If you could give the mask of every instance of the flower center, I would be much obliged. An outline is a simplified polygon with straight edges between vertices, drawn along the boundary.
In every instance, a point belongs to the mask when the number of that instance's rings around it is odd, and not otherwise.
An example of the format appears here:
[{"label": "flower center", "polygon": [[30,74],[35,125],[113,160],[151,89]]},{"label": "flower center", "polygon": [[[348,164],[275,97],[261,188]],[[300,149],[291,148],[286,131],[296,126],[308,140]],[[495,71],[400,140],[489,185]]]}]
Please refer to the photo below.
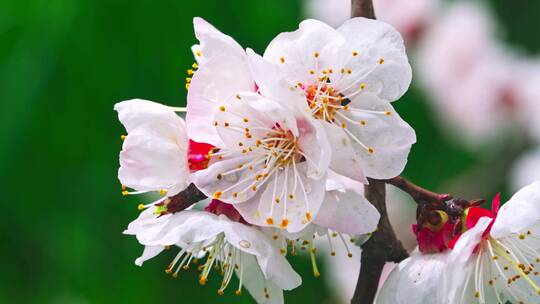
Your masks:
[{"label": "flower center", "polygon": [[343,103],[348,103],[348,100],[343,100],[341,95],[336,92],[333,87],[324,84],[320,85],[311,85],[306,88],[305,92],[309,107],[312,111],[312,115],[318,119],[325,120],[329,122],[335,122],[334,116],[336,111],[343,108]]}]

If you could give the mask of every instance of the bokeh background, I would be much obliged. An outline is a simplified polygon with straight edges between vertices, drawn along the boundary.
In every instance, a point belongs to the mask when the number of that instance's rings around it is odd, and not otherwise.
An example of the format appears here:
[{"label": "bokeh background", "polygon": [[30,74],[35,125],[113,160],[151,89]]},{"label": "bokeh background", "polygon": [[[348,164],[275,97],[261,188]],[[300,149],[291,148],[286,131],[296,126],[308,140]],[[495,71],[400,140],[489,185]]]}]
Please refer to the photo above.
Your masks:
[{"label": "bokeh background", "polygon": [[[0,2],[0,167],[3,211],[0,222],[0,303],[253,303],[249,295],[217,297],[217,279],[203,287],[198,285],[195,271],[183,272],[177,280],[165,275],[164,269],[175,253],[170,251],[138,267],[132,262],[143,251],[135,239],[121,234],[127,223],[138,215],[137,205],[140,198],[121,196],[117,174],[121,135],[124,131],[113,111],[113,103],[132,98],[143,98],[177,106],[185,105],[184,78],[193,61],[190,46],[196,43],[192,27],[192,17],[201,16],[245,46],[262,53],[267,43],[279,32],[294,30],[300,21],[313,12],[308,1],[277,0],[269,1],[235,0],[227,1],[107,0],[5,0]],[[510,126],[490,128],[492,134],[470,138],[467,130],[446,120],[432,89],[417,81],[417,69],[409,93],[395,104],[398,111],[417,131],[418,143],[413,147],[404,176],[427,188],[466,197],[490,198],[500,190],[507,199],[515,187],[516,165],[525,154],[534,149],[536,141],[518,120]],[[493,0],[480,2],[494,23],[494,39],[526,68],[538,66],[535,57],[540,50],[540,2],[525,0]],[[302,287],[285,295],[288,303],[341,303],[343,296],[328,280],[312,278],[307,258],[296,257],[293,263],[305,279]],[[437,2],[440,7],[433,11],[425,11],[432,19],[422,27],[433,27],[455,1]],[[422,60],[420,38],[416,35],[408,44],[413,62]],[[351,273],[349,281],[357,280],[354,274],[320,258],[323,276],[336,270]],[[406,209],[404,215],[415,211],[412,204],[399,196],[391,202],[396,210]],[[400,217],[398,230],[405,236],[413,219]],[[345,10],[342,0],[325,0],[338,10]],[[489,112],[479,111],[467,118],[491,117]],[[535,108],[528,104],[519,111],[532,112]],[[479,99],[491,89],[475,88],[480,90]],[[516,76],[511,70],[502,69],[502,74]]]}]

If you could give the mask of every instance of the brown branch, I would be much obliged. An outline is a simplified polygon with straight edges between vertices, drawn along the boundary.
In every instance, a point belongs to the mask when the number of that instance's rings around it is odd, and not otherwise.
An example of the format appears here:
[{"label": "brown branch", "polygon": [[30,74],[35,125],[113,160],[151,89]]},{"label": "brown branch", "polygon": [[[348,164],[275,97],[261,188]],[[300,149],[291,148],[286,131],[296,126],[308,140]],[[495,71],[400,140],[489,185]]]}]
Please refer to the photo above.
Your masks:
[{"label": "brown branch", "polygon": [[[356,288],[351,303],[354,304],[368,304],[373,302],[376,294],[379,280],[384,264],[388,261],[399,262],[408,257],[408,254],[401,243],[397,238],[389,220],[386,208],[386,192],[385,181],[369,179],[369,184],[364,187],[364,195],[377,209],[381,216],[377,230],[366,243],[362,245],[361,266],[360,272]],[[351,0],[351,17],[363,17],[375,19],[375,15],[372,0]]]},{"label": "brown branch", "polygon": [[409,194],[418,204],[425,203],[443,203],[453,198],[452,197],[451,194],[441,194],[430,191],[412,183],[400,176],[398,176],[391,179],[385,180],[386,183],[390,184],[399,188],[403,191]]},{"label": "brown branch", "polygon": [[175,213],[184,210],[194,204],[208,197],[198,189],[194,184],[190,184],[185,190],[169,198],[167,205],[167,209],[166,213]]}]

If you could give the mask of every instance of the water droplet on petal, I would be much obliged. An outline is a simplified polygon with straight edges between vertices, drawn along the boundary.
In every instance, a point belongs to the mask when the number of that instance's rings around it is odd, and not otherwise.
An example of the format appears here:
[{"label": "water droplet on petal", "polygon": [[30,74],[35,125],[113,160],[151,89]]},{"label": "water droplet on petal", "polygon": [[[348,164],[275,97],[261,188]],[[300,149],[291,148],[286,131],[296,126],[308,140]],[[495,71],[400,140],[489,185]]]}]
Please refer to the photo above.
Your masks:
[{"label": "water droplet on petal", "polygon": [[239,244],[242,248],[246,248],[246,249],[251,247],[251,243],[249,241],[245,240],[241,240],[239,243]]}]

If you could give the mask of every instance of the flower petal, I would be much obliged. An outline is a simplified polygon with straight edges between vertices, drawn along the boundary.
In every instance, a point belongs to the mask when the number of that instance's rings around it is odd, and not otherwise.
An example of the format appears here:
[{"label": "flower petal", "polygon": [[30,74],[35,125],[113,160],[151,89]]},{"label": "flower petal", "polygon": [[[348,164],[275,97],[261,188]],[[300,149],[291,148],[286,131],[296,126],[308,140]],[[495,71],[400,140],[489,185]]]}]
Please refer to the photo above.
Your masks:
[{"label": "flower petal", "polygon": [[540,182],[535,182],[518,191],[510,200],[501,207],[491,230],[491,235],[495,238],[501,238],[513,233],[519,233],[540,223]]},{"label": "flower petal", "polygon": [[220,147],[221,143],[213,124],[216,111],[225,101],[234,96],[241,91],[254,91],[254,85],[245,58],[224,54],[220,56],[216,56],[209,60],[194,74],[188,91],[187,102],[187,111],[186,118],[188,135],[190,139],[215,145]]},{"label": "flower petal", "polygon": [[345,38],[346,42],[340,49],[340,54],[336,57],[341,61],[336,65],[346,68],[350,68],[352,72],[350,76],[346,78],[341,86],[346,87],[356,83],[365,82],[367,90],[371,90],[381,98],[391,101],[398,100],[407,90],[412,80],[412,70],[407,57],[402,36],[391,26],[381,21],[359,17],[347,20],[337,31]]},{"label": "flower petal", "polygon": [[139,99],[133,99],[120,102],[114,105],[114,109],[118,114],[119,119],[126,129],[128,133],[135,128],[146,123],[157,122],[167,122],[173,124],[181,125],[184,128],[183,120],[169,107],[155,102]]},{"label": "flower petal", "polygon": [[229,36],[224,34],[218,30],[212,25],[200,17],[195,17],[193,20],[195,35],[200,42],[200,43],[194,50],[195,57],[200,65],[204,65],[208,60],[220,55],[227,54],[230,56],[237,56],[241,58],[245,56],[245,53],[243,49],[234,39]]},{"label": "flower petal", "polygon": [[156,256],[164,250],[164,246],[145,246],[143,253],[140,257],[135,260],[135,264],[138,266],[142,266],[144,262]]},{"label": "flower petal", "polygon": [[329,123],[322,121],[321,123],[324,127],[328,135],[328,139],[332,148],[331,154],[332,156],[330,164],[330,168],[334,171],[339,174],[360,182],[367,183],[367,180],[363,172],[362,165],[358,157],[353,148],[353,144],[348,136],[343,129]]},{"label": "flower petal", "polygon": [[238,277],[243,276],[242,282],[245,287],[258,304],[280,304],[284,303],[283,295],[283,291],[271,281],[266,280],[257,263],[256,259],[252,255],[242,254],[243,273],[241,275],[238,269],[236,272]]},{"label": "flower petal", "polygon": [[270,240],[260,231],[244,224],[233,222],[221,215],[221,219],[226,221],[230,224],[225,231],[227,241],[231,244],[244,252],[254,255],[266,279],[273,282],[282,289],[289,290],[296,288],[301,284],[301,278],[292,268],[288,261],[279,252],[277,248],[273,246]]},{"label": "flower petal", "polygon": [[279,65],[269,62],[250,49],[246,50],[251,73],[257,85],[260,94],[276,101],[287,107],[291,107],[296,108],[299,113],[305,113],[305,115],[311,117],[311,111],[308,106],[305,93],[304,91],[299,89],[286,80],[286,75]]},{"label": "flower petal", "polygon": [[372,232],[375,230],[379,221],[380,215],[376,208],[363,196],[351,190],[344,191],[330,191],[326,193],[324,201],[314,221],[317,225],[328,228],[341,233],[352,234],[364,234]]},{"label": "flower petal", "polygon": [[[471,274],[473,264],[472,259],[477,258],[473,253],[482,240],[483,234],[490,224],[492,219],[488,217],[483,217],[477,222],[476,226],[462,234],[456,243],[448,257],[448,265],[449,269],[445,271],[446,274],[443,278],[443,291],[444,299],[443,303],[471,303],[469,302],[463,302],[464,288],[467,288],[468,278]],[[471,298],[474,293],[474,290],[467,293]]]},{"label": "flower petal", "polygon": [[168,194],[171,196],[185,189],[189,182],[189,170],[187,160],[187,152],[188,142],[185,131],[183,122],[179,117],[175,124],[164,122],[147,123],[132,130],[126,138],[123,144],[123,148],[120,154],[120,168],[118,174],[119,179],[123,185],[141,191],[156,191],[162,189],[168,190]]},{"label": "flower petal", "polygon": [[[341,111],[350,121],[361,122],[356,124],[349,123],[347,129],[352,135],[351,137],[356,146],[356,150],[366,176],[377,179],[386,179],[394,177],[400,174],[403,170],[406,164],[408,155],[412,145],[416,142],[416,137],[415,132],[398,114],[393,108],[391,104],[370,93],[368,92],[355,96],[352,100],[347,111]],[[371,154],[369,148],[373,149]]]},{"label": "flower petal", "polygon": [[344,39],[333,28],[322,22],[315,20],[305,20],[299,24],[299,29],[293,32],[288,32],[280,34],[272,40],[266,49],[263,57],[267,60],[273,63],[280,64],[283,68],[287,75],[287,81],[294,83],[300,82],[305,83],[315,83],[319,73],[310,73],[310,70],[316,71],[320,68],[327,68],[332,59],[336,54],[338,46],[344,43]]},{"label": "flower petal", "polygon": [[446,260],[449,253],[431,254],[422,254],[415,250],[411,256],[397,265],[390,274],[388,278],[379,292],[375,303],[385,304],[387,303],[402,304],[444,303],[437,300],[440,295],[440,284],[446,268]]}]

